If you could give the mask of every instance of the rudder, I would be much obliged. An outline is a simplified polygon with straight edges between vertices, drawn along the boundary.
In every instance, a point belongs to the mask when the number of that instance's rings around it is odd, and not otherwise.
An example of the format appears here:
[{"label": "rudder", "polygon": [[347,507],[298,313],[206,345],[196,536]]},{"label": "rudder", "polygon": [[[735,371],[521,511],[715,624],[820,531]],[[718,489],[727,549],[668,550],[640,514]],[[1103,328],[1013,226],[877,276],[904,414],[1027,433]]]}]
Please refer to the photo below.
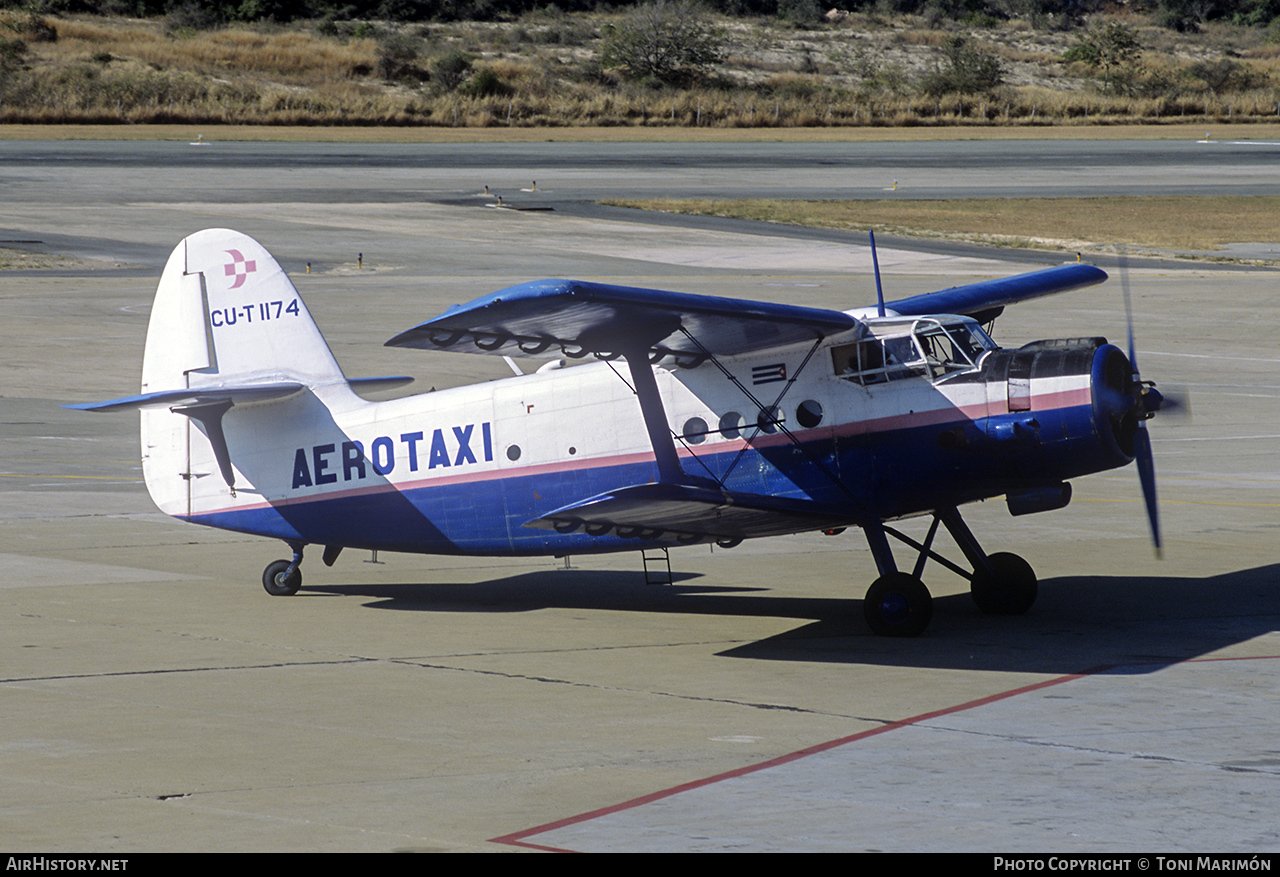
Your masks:
[{"label": "rudder", "polygon": [[[177,245],[166,264],[154,300],[143,357],[141,407],[141,438],[144,476],[153,500],[166,513],[188,517],[205,505],[224,505],[236,484],[233,464],[245,462],[258,446],[236,438],[247,433],[267,437],[251,418],[280,417],[276,406],[258,404],[309,388],[316,395],[294,399],[289,418],[296,421],[300,411],[319,412],[326,403],[348,404],[357,401],[298,292],[274,258],[255,239],[228,229],[208,229],[188,236]],[[187,401],[171,402],[173,396],[185,396]]]},{"label": "rudder", "polygon": [[297,291],[274,258],[259,243],[246,235],[227,229],[208,229],[186,237],[173,251],[164,270],[152,310],[143,362],[142,393],[245,380],[293,379],[312,386],[344,381],[343,374]]}]

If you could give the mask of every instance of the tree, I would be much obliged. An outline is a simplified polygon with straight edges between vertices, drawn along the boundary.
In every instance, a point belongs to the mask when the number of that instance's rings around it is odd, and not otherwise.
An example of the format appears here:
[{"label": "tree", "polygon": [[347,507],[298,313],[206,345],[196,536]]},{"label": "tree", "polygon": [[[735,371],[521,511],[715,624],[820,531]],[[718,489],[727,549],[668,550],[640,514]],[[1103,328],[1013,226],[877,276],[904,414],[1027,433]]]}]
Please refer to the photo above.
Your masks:
[{"label": "tree", "polygon": [[1220,59],[1216,61],[1202,61],[1191,64],[1185,71],[1188,75],[1205,83],[1211,93],[1217,95],[1234,91],[1243,91],[1253,88],[1262,88],[1269,84],[1269,78],[1266,74],[1229,59]]},{"label": "tree", "polygon": [[723,59],[725,38],[719,29],[709,22],[701,7],[692,0],[652,0],[627,12],[623,20],[605,27],[601,60],[604,67],[623,67],[635,78],[654,78],[665,83],[674,83],[703,75],[710,66]]},{"label": "tree", "polygon": [[942,49],[942,57],[935,65],[935,69],[924,76],[920,86],[926,94],[937,96],[950,93],[975,94],[991,91],[1003,83],[1004,69],[998,57],[972,45],[963,37],[953,36]]},{"label": "tree", "polygon": [[419,56],[419,40],[402,31],[387,33],[378,41],[377,60],[378,71],[383,78],[389,81],[419,79],[426,79],[426,74],[416,66]]},{"label": "tree", "polygon": [[0,83],[4,82],[10,74],[22,69],[25,65],[25,56],[28,50],[27,44],[19,38],[11,40],[0,38]]},{"label": "tree", "polygon": [[471,74],[472,62],[470,55],[460,51],[452,51],[433,63],[431,74],[431,78],[441,90],[447,92],[452,91],[462,84]]},{"label": "tree", "polygon": [[1095,70],[1104,89],[1122,93],[1133,81],[1136,63],[1141,51],[1136,33],[1132,27],[1119,22],[1095,22],[1081,37],[1079,43],[1063,54],[1064,60],[1081,62]]}]

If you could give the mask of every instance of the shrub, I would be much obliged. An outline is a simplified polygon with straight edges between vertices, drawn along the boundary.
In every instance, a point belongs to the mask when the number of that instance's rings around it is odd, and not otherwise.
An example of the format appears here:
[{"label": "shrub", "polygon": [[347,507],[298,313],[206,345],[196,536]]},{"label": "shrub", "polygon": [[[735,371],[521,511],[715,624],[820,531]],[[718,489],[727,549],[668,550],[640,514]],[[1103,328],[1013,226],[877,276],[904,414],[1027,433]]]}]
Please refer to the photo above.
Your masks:
[{"label": "shrub", "polygon": [[42,42],[56,42],[58,37],[56,28],[44,18],[31,11],[26,17],[15,26],[11,25],[17,32],[29,42],[37,43]]},{"label": "shrub", "polygon": [[378,72],[382,78],[390,81],[408,79],[424,79],[426,74],[415,65],[419,56],[418,41],[406,34],[396,32],[388,34],[378,41],[377,60]]},{"label": "shrub", "polygon": [[777,17],[783,21],[798,27],[812,28],[822,22],[826,8],[817,0],[777,0]]},{"label": "shrub", "polygon": [[27,44],[21,39],[6,40],[0,37],[0,76],[22,68],[25,63],[25,56],[28,50]]},{"label": "shrub", "polygon": [[431,78],[443,91],[452,91],[462,84],[470,74],[472,66],[472,61],[469,55],[460,51],[453,51],[435,61],[431,69]]},{"label": "shrub", "polygon": [[490,97],[502,97],[509,96],[514,93],[514,89],[492,68],[485,67],[480,69],[469,79],[457,88],[459,92],[467,96],[479,98]]},{"label": "shrub", "polygon": [[713,65],[723,59],[726,39],[720,30],[708,21],[700,6],[691,0],[652,0],[627,13],[620,22],[605,26],[601,59],[604,67],[624,67],[634,79],[654,78],[669,84],[701,77]]},{"label": "shrub", "polygon": [[1104,91],[1123,93],[1131,92],[1136,76],[1136,65],[1141,51],[1136,33],[1132,27],[1119,22],[1095,22],[1063,56],[1064,61],[1082,63],[1094,70]]},{"label": "shrub", "polygon": [[176,4],[170,8],[165,21],[165,31],[174,34],[213,29],[225,23],[225,17],[220,14],[221,11],[190,0],[180,5]]},{"label": "shrub", "polygon": [[955,36],[948,39],[947,44],[941,49],[942,57],[936,64],[934,70],[924,76],[921,82],[921,88],[924,93],[934,97],[949,93],[976,94],[991,91],[1003,83],[1004,72],[1002,62],[995,55],[972,45],[963,37]]},{"label": "shrub", "polygon": [[1255,88],[1265,87],[1268,83],[1268,76],[1238,62],[1228,59],[1221,59],[1217,61],[1203,61],[1194,63],[1186,69],[1188,75],[1205,83],[1210,92],[1215,95],[1224,93],[1245,91]]}]

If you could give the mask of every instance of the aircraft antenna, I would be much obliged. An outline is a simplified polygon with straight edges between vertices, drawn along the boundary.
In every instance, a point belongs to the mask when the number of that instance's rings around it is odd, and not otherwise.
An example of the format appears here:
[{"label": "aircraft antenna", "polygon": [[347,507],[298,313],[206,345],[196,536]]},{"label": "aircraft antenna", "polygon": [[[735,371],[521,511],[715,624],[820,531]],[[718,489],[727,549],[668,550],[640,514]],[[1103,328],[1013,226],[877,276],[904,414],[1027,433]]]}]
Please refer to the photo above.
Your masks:
[{"label": "aircraft antenna", "polygon": [[878,259],[873,230],[869,230],[870,245],[877,292],[877,300],[878,316],[882,318],[886,316],[886,310],[882,287],[880,271],[878,263]]}]

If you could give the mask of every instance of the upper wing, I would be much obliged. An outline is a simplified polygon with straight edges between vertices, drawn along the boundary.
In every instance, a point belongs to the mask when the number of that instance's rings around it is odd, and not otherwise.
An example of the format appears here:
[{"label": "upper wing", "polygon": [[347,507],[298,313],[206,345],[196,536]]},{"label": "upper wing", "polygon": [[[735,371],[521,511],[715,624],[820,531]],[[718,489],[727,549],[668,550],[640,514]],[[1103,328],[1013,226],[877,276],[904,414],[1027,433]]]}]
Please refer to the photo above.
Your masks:
[{"label": "upper wing", "polygon": [[1043,270],[956,287],[946,290],[919,295],[887,303],[886,307],[904,316],[935,314],[956,314],[972,316],[982,321],[998,316],[1005,305],[1043,296],[1099,284],[1107,280],[1107,274],[1095,266],[1079,263],[1074,263]]},{"label": "upper wing", "polygon": [[[829,336],[852,328],[859,322],[848,314],[833,310],[568,280],[542,280],[517,285],[460,305],[389,340],[386,345],[465,352],[536,356],[559,352],[572,357],[594,354],[612,354],[644,343],[655,358],[665,356],[737,355]],[[997,316],[1006,304],[1098,284],[1108,279],[1106,273],[1094,266],[1077,263],[906,298],[886,305],[903,316],[949,313],[986,318]]]},{"label": "upper wing", "polygon": [[[735,355],[819,338],[851,329],[858,321],[839,311],[568,280],[543,280],[517,285],[456,307],[389,340],[386,345],[478,353],[537,356],[553,350],[574,357],[592,353],[612,354],[644,343],[657,356]],[[681,329],[698,338],[700,348]]]}]

